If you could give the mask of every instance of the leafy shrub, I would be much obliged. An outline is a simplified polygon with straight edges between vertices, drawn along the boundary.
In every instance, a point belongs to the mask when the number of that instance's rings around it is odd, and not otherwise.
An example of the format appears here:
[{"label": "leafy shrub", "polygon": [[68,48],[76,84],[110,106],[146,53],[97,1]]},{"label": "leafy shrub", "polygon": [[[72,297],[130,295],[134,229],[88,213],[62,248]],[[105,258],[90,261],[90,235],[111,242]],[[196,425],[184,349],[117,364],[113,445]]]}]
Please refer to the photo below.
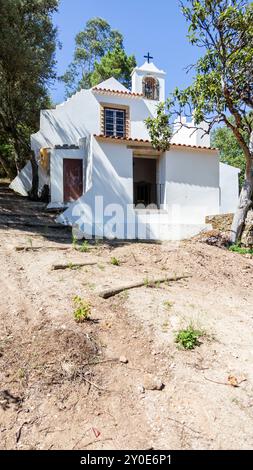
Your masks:
[{"label": "leafy shrub", "polygon": [[178,332],[176,336],[176,343],[178,343],[185,349],[189,350],[193,349],[201,344],[199,340],[199,338],[204,334],[200,330],[196,330],[192,325],[190,325],[185,329],[183,329]]},{"label": "leafy shrub", "polygon": [[120,265],[120,261],[115,257],[112,257],[111,260],[111,264],[115,266],[119,266]]},{"label": "leafy shrub", "polygon": [[74,311],[74,317],[75,321],[79,323],[89,320],[91,315],[91,307],[89,303],[78,296],[75,296],[73,300],[75,307],[76,307]]}]

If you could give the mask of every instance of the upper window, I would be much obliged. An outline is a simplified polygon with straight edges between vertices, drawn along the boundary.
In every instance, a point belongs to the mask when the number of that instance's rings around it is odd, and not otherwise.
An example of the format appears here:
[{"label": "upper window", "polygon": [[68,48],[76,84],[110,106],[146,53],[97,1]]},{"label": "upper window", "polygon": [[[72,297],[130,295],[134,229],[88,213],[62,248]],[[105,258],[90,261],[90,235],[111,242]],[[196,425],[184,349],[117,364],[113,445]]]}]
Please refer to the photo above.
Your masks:
[{"label": "upper window", "polygon": [[108,108],[104,108],[104,130],[105,136],[121,137],[125,137],[126,133],[126,114],[125,110]]},{"label": "upper window", "polygon": [[159,100],[159,84],[158,80],[152,77],[145,77],[143,80],[143,94],[147,99],[154,100]]}]

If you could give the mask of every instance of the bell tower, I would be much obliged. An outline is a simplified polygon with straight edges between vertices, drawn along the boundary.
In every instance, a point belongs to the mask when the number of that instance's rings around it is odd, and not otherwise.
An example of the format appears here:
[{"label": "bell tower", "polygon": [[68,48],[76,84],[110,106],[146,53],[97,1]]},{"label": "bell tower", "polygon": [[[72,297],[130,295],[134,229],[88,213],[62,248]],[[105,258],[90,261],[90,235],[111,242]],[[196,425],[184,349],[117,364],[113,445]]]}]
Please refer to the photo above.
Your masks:
[{"label": "bell tower", "polygon": [[165,100],[165,78],[166,74],[163,70],[159,70],[151,60],[153,59],[149,53],[143,57],[147,60],[145,62],[141,67],[137,67],[133,70],[132,75],[132,92],[135,93],[143,94],[145,99],[160,102]]}]

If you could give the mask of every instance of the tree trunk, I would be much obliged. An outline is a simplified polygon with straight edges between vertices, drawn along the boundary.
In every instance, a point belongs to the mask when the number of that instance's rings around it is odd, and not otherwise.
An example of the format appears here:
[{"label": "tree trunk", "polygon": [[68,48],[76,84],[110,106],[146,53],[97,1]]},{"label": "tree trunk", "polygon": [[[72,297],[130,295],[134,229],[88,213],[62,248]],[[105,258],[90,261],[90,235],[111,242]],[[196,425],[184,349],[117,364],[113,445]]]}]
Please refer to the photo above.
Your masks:
[{"label": "tree trunk", "polygon": [[249,149],[251,157],[247,159],[246,166],[245,179],[240,195],[239,200],[239,204],[234,216],[231,229],[231,243],[237,243],[240,241],[243,231],[248,211],[252,207],[253,185],[253,132],[251,132]]},{"label": "tree trunk", "polygon": [[20,169],[18,154],[17,150],[16,149],[14,144],[14,160],[17,174],[18,174],[21,168]]},{"label": "tree trunk", "polygon": [[38,166],[34,152],[31,153],[31,157],[32,173],[32,187],[29,193],[30,200],[31,199],[36,201],[38,199],[39,179]]},{"label": "tree trunk", "polygon": [[11,179],[12,179],[12,175],[13,176],[11,171],[6,164],[2,156],[0,154],[0,164],[2,165],[3,169],[5,172],[7,177]]}]

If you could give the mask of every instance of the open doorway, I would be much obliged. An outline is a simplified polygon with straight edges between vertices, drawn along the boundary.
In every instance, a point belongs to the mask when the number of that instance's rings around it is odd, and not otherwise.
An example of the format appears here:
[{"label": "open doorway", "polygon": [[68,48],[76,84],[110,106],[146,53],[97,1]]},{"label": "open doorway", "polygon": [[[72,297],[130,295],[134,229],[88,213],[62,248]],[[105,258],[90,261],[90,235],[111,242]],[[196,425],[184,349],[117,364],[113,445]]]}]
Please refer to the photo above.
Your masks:
[{"label": "open doorway", "polygon": [[153,158],[133,157],[133,181],[134,205],[142,204],[145,206],[152,204],[157,204],[157,186],[156,182],[157,166],[157,159]]}]

